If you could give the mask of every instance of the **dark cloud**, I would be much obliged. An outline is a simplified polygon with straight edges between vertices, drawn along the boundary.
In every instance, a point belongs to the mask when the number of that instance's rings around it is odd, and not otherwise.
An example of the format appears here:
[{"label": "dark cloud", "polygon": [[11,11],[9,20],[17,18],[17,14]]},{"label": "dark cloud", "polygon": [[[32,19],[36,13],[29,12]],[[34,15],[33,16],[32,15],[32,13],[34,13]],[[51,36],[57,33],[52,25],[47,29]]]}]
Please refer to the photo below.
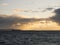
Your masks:
[{"label": "dark cloud", "polygon": [[52,17],[51,18],[52,20],[56,22],[60,25],[60,7],[59,9],[55,9],[54,11],[55,15]]},{"label": "dark cloud", "polygon": [[42,11],[42,12],[49,11],[53,10],[55,8],[47,8],[43,10]]},{"label": "dark cloud", "polygon": [[49,11],[55,8],[46,8],[46,10],[50,10]]},{"label": "dark cloud", "polygon": [[11,15],[11,16],[0,14],[0,28],[9,28],[13,25],[18,23],[22,24],[27,23],[32,21],[36,21],[35,20],[34,18],[23,18],[16,15]]}]

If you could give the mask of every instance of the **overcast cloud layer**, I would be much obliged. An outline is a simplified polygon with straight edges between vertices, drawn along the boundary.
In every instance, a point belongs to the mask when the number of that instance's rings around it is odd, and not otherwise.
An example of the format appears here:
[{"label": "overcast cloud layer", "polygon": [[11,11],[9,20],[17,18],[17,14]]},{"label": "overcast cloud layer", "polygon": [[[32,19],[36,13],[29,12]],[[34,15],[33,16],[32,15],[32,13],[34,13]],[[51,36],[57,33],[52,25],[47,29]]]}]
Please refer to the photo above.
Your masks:
[{"label": "overcast cloud layer", "polygon": [[32,21],[36,21],[35,20],[34,18],[24,18],[18,15],[11,15],[11,16],[0,14],[0,28],[4,28],[2,29],[7,28],[13,28],[11,26],[15,24],[19,24],[18,23],[20,24],[24,24]]},{"label": "overcast cloud layer", "polygon": [[[0,14],[0,29],[11,29],[19,27],[23,26],[21,27],[25,26],[26,27],[25,25],[29,25],[31,23],[32,23],[31,26],[32,25],[37,21],[43,20],[45,19],[41,19],[29,18],[15,14],[11,15]],[[59,25],[60,23],[60,8],[56,9],[55,9],[53,13],[55,13],[55,15],[49,18],[47,18],[48,22],[49,20],[55,22]],[[45,9],[51,11],[53,8],[49,8]],[[36,28],[36,26],[31,28],[34,28],[32,29]],[[37,25],[38,27],[38,23],[36,23]],[[39,28],[40,28],[40,27],[39,26]]]}]

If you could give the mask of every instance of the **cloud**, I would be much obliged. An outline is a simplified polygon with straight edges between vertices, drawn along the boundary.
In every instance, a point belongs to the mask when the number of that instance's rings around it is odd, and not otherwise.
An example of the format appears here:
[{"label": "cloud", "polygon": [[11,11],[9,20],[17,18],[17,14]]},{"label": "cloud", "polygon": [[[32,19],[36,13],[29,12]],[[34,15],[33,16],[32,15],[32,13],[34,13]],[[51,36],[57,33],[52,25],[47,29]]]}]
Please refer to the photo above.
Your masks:
[{"label": "cloud", "polygon": [[21,12],[25,12],[34,13],[43,12],[47,11],[51,11],[55,8],[46,8],[42,10],[43,9],[35,10],[30,10],[24,9],[20,9],[16,8],[18,9],[14,9],[11,11],[16,13]]},{"label": "cloud", "polygon": [[42,12],[37,10],[33,10],[21,9],[14,9],[11,11],[15,13],[22,12],[29,12],[31,13]]},{"label": "cloud", "polygon": [[60,8],[54,10],[55,15],[49,18],[53,19],[51,20],[59,24],[60,26]]},{"label": "cloud", "polygon": [[42,12],[51,11],[55,8],[45,8],[47,9],[43,9]]},{"label": "cloud", "polygon": [[14,9],[11,11],[16,12],[23,12],[23,10],[21,9]]},{"label": "cloud", "polygon": [[10,5],[7,3],[2,3],[1,5],[6,6]]},{"label": "cloud", "polygon": [[[39,19],[31,18],[24,18],[23,16],[15,14],[10,15],[0,14],[0,29],[16,29],[29,30],[41,30],[42,29],[43,30],[48,29],[46,30],[51,29],[60,29],[58,25],[55,23],[57,21],[54,19],[52,18],[54,17],[50,18],[43,18]],[[55,22],[51,22],[54,20]],[[53,19],[53,20],[52,21],[52,19]],[[48,28],[47,29],[47,27],[48,27]]]},{"label": "cloud", "polygon": [[55,8],[53,8],[46,8],[46,10],[51,10]]},{"label": "cloud", "polygon": [[0,10],[0,12],[3,12],[3,10]]},{"label": "cloud", "polygon": [[13,9],[12,11],[16,13],[19,12],[31,12],[31,10],[27,10],[21,9]]},{"label": "cloud", "polygon": [[18,29],[27,30],[55,30],[60,29],[60,25],[59,27],[55,22],[49,21],[46,23],[46,20],[44,20],[40,21],[30,22],[28,23],[18,27]]},{"label": "cloud", "polygon": [[16,26],[20,24],[20,25],[30,22],[35,21],[35,19],[31,18],[26,18],[19,16],[21,15],[17,15],[13,14],[15,15],[10,15],[0,14],[0,29],[3,28],[1,29],[6,28],[10,28],[8,29],[13,28],[13,24],[16,28]]}]

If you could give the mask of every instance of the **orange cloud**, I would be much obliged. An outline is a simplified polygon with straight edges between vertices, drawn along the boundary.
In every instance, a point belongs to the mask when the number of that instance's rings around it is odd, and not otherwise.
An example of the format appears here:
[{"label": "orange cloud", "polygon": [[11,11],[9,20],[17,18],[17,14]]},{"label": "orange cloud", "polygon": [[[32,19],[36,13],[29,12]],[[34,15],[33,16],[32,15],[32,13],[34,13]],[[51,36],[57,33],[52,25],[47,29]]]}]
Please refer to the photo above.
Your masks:
[{"label": "orange cloud", "polygon": [[17,29],[26,30],[60,30],[60,26],[57,25],[57,23],[50,21],[49,20],[46,24],[46,21],[41,21],[44,23],[42,23],[39,21],[35,21],[33,22],[29,22],[25,24],[21,24],[23,25],[17,27]]},{"label": "orange cloud", "polygon": [[23,12],[23,10],[21,9],[13,9],[12,11],[16,13],[17,12]]}]

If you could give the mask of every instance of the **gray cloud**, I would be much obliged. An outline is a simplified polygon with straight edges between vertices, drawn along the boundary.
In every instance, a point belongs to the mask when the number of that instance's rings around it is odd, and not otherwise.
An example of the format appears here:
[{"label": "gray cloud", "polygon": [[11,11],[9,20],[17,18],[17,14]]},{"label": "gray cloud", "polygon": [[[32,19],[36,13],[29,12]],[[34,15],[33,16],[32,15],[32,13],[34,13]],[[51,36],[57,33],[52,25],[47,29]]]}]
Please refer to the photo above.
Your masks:
[{"label": "gray cloud", "polygon": [[55,8],[53,8],[46,8],[46,10],[51,10]]},{"label": "gray cloud", "polygon": [[11,15],[11,16],[0,14],[0,28],[11,28],[11,26],[18,23],[22,24],[27,23],[32,21],[36,21],[35,20],[34,18],[23,18],[16,15]]},{"label": "gray cloud", "polygon": [[60,26],[60,7],[59,9],[55,9],[54,12],[55,14],[52,18],[51,16],[52,21],[54,21],[58,23]]},{"label": "gray cloud", "polygon": [[50,11],[54,9],[55,8],[48,8],[41,10],[39,7],[39,10],[30,10],[18,9],[13,9],[12,11],[16,13],[17,12],[26,12],[35,13],[38,12],[36,13],[43,11],[41,12]]},{"label": "gray cloud", "polygon": [[47,8],[43,10],[42,11],[42,12],[49,11],[53,10],[55,8]]}]

